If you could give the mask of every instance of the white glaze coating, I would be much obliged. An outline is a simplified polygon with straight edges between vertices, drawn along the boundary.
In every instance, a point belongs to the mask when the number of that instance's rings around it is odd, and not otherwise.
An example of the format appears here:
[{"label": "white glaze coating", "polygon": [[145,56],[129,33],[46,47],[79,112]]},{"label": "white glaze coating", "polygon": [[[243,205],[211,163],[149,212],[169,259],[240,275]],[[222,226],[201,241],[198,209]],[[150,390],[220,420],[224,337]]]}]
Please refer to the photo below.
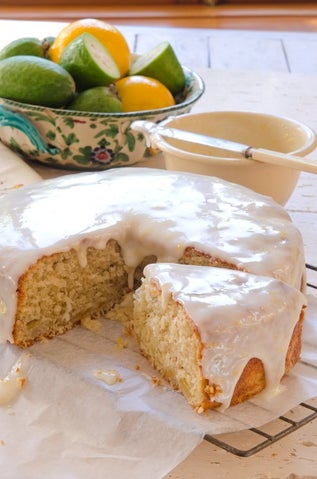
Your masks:
[{"label": "white glaze coating", "polygon": [[253,358],[259,358],[264,365],[266,381],[265,395],[269,396],[274,395],[280,387],[280,382],[285,370],[285,359],[294,328],[299,319],[302,308],[306,303],[305,296],[297,290],[278,280],[242,272],[217,268],[211,268],[174,264],[153,264],[147,266],[144,271],[145,277],[154,280],[161,287],[163,308],[171,294],[175,301],[183,305],[189,317],[197,327],[203,346],[201,366],[204,376],[213,384],[219,385],[222,390],[214,399],[222,403],[220,409],[225,409],[229,406],[236,384],[249,360]]},{"label": "white glaze coating", "polygon": [[0,378],[0,406],[11,405],[15,400],[17,398],[23,387],[25,382],[25,373],[28,367],[28,358],[26,355],[22,355],[12,367],[8,374],[4,378]]},{"label": "white glaze coating", "polygon": [[10,192],[1,200],[0,221],[2,231],[0,239],[0,308],[1,322],[0,341],[12,340],[12,334],[16,304],[16,285],[21,274],[42,255],[75,248],[84,267],[87,247],[92,245],[101,249],[110,238],[116,239],[121,246],[126,263],[132,270],[147,254],[155,254],[160,262],[177,262],[187,246],[193,246],[199,250],[235,264],[239,267],[255,273],[276,277],[300,289],[304,271],[303,245],[301,237],[285,210],[270,199],[256,194],[245,188],[216,179],[197,175],[142,168],[124,168],[97,173],[81,173],[48,180]]}]

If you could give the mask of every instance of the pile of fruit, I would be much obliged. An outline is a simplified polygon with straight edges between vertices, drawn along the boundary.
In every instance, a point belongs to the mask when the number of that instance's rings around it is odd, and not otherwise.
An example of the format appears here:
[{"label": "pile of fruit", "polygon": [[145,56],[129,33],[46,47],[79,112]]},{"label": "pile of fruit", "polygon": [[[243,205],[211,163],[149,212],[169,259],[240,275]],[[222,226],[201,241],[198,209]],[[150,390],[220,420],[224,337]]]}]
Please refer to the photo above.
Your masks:
[{"label": "pile of fruit", "polygon": [[185,86],[185,73],[171,45],[167,42],[163,42],[133,60],[127,41],[119,30],[109,23],[95,19],[81,19],[67,25],[53,38],[47,38],[42,41],[36,38],[20,38],[6,45],[0,52],[0,97],[24,103],[56,108],[65,108],[71,110],[97,112],[130,112],[163,108],[174,105]]}]

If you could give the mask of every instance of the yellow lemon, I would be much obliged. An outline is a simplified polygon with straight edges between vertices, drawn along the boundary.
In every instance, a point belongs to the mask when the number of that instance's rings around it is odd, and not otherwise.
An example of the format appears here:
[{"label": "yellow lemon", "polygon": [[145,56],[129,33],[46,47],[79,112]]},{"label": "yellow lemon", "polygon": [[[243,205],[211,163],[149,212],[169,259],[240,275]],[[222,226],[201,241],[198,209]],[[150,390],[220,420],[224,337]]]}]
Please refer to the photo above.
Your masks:
[{"label": "yellow lemon", "polygon": [[58,63],[61,55],[66,46],[76,38],[84,33],[89,33],[95,36],[106,48],[112,56],[120,71],[121,76],[123,76],[128,72],[131,61],[131,55],[129,47],[125,38],[121,32],[114,26],[106,22],[96,19],[87,18],[83,19],[80,19],[65,26],[57,35],[49,50],[49,56],[52,61]]},{"label": "yellow lemon", "polygon": [[122,105],[122,111],[127,112],[149,110],[169,107],[175,104],[175,99],[169,90],[158,80],[148,77],[140,75],[133,75],[122,78],[115,83]]}]

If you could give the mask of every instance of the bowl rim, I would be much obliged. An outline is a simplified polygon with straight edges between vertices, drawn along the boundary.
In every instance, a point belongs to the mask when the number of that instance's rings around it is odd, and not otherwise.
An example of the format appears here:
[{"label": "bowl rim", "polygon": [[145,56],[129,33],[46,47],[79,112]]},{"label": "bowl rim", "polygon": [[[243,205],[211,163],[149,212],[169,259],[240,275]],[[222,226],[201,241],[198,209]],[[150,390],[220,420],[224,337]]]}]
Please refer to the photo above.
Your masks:
[{"label": "bowl rim", "polygon": [[[317,135],[310,127],[302,122],[283,115],[264,113],[258,111],[238,110],[216,110],[214,111],[184,114],[180,117],[176,116],[167,118],[160,123],[163,126],[168,126],[173,120],[186,118],[190,117],[194,119],[198,117],[203,117],[218,116],[242,114],[255,117],[272,118],[283,121],[294,126],[295,126],[304,132],[306,136],[306,141],[302,147],[290,152],[291,154],[296,155],[303,156],[313,151],[317,146]],[[255,166],[257,162],[251,162],[247,159],[237,157],[237,158],[221,156],[215,156],[198,153],[189,152],[184,149],[171,145],[168,141],[169,140],[159,136],[155,136],[155,145],[163,152],[173,154],[178,157],[181,155],[184,159],[191,160],[195,157],[202,163],[207,163],[212,159],[214,164],[223,164],[224,162],[228,165],[237,165],[237,163],[244,165]]]},{"label": "bowl rim", "polygon": [[56,108],[20,102],[2,97],[0,97],[0,101],[5,104],[12,106],[15,106],[22,110],[29,110],[51,112],[56,114],[56,115],[68,117],[82,117],[97,118],[118,119],[116,118],[133,119],[138,118],[141,116],[154,116],[168,114],[172,114],[174,112],[188,107],[197,101],[203,94],[205,90],[205,83],[201,76],[196,72],[182,65],[187,78],[193,77],[197,84],[197,88],[189,98],[184,101],[168,107],[149,110],[142,110],[131,112],[90,112],[60,108]]}]

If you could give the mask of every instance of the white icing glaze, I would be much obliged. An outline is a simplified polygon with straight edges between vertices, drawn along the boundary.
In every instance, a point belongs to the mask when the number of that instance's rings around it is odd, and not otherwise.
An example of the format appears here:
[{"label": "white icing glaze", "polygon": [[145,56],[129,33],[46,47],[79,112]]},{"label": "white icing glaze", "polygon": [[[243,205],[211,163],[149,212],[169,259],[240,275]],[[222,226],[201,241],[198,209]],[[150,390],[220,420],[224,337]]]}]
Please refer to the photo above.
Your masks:
[{"label": "white icing glaze", "polygon": [[0,406],[11,404],[15,401],[24,385],[25,381],[24,373],[28,365],[28,359],[26,355],[22,355],[13,366],[5,378],[0,378]]},{"label": "white icing glaze", "polygon": [[305,296],[297,290],[278,280],[266,277],[230,270],[172,264],[153,264],[147,266],[144,271],[146,278],[151,278],[157,282],[162,290],[162,305],[166,304],[171,294],[174,300],[181,303],[198,330],[204,347],[202,353],[202,370],[205,377],[213,384],[219,385],[222,390],[215,399],[223,404],[220,409],[226,409],[229,405],[237,382],[247,362],[252,358],[259,358],[264,365],[266,380],[265,395],[272,396],[278,390],[285,368],[285,359],[294,328],[299,318],[302,308],[306,303]]},{"label": "white icing glaze", "polygon": [[87,247],[103,248],[110,238],[116,239],[121,246],[126,264],[132,271],[146,255],[155,254],[160,262],[177,262],[187,246],[193,246],[199,250],[235,264],[240,268],[259,274],[277,277],[300,289],[304,271],[303,247],[301,237],[283,208],[270,199],[254,193],[247,189],[218,179],[197,175],[142,168],[124,168],[97,173],[81,173],[44,181],[9,193],[1,200],[0,221],[1,226],[0,249],[0,282],[1,322],[0,341],[12,340],[12,327],[14,322],[17,282],[21,274],[42,255],[76,248],[81,264],[85,265]]}]

